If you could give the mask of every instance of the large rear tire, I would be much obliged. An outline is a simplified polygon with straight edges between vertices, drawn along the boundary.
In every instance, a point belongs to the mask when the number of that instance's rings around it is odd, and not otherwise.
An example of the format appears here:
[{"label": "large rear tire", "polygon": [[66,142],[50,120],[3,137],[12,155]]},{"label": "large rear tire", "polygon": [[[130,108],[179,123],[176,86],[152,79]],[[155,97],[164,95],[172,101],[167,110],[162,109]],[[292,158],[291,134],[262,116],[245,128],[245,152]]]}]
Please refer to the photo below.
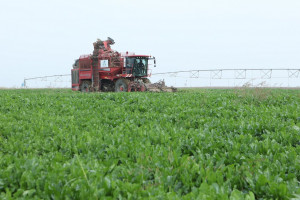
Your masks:
[{"label": "large rear tire", "polygon": [[142,79],[145,84],[150,84],[151,82],[148,78],[144,78]]},{"label": "large rear tire", "polygon": [[129,81],[125,79],[120,78],[122,79],[118,79],[115,84],[115,92],[127,92],[128,90]]},{"label": "large rear tire", "polygon": [[82,92],[91,92],[91,81],[83,81],[80,86],[81,93]]}]

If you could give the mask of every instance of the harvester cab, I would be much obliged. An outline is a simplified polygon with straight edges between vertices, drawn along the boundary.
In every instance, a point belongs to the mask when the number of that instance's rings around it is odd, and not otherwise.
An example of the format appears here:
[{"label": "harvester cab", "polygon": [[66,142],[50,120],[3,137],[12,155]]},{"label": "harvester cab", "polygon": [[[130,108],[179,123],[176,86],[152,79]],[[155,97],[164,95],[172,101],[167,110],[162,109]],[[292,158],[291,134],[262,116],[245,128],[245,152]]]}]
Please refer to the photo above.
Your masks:
[{"label": "harvester cab", "polygon": [[147,56],[137,56],[133,55],[135,56],[128,56],[124,58],[125,60],[124,64],[125,64],[126,73],[128,74],[132,74],[135,77],[147,77],[148,69],[148,60],[150,59],[152,59]]}]

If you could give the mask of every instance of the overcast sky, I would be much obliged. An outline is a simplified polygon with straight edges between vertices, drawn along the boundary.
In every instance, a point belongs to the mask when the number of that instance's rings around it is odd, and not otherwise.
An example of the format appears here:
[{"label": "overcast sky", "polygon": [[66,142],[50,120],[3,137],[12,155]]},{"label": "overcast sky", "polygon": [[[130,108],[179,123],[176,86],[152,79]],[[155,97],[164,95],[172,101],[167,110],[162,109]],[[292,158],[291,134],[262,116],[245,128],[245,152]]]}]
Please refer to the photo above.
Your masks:
[{"label": "overcast sky", "polygon": [[111,37],[117,42],[111,47],[119,51],[130,51],[140,54],[151,54],[157,58],[157,67],[153,72],[175,71],[185,69],[234,68],[280,68],[300,68],[300,0],[294,0],[163,0],[106,0],[88,0],[82,1],[72,0],[0,0],[0,55],[1,61],[0,70],[0,87],[20,87],[25,77],[29,77],[70,73],[74,60],[83,54],[90,54],[94,48],[92,44],[97,38],[104,39]]}]

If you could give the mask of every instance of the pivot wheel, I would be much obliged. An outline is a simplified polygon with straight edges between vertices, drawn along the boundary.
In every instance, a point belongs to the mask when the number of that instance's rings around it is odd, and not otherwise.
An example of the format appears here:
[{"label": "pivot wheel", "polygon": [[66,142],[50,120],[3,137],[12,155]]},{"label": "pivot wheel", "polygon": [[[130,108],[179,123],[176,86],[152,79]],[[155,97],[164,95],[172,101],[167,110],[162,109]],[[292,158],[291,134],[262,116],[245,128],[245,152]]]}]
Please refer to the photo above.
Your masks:
[{"label": "pivot wheel", "polygon": [[129,81],[125,79],[118,79],[115,84],[115,92],[127,92],[128,90]]},{"label": "pivot wheel", "polygon": [[80,90],[83,92],[91,92],[91,81],[83,81],[81,85],[80,86]]}]

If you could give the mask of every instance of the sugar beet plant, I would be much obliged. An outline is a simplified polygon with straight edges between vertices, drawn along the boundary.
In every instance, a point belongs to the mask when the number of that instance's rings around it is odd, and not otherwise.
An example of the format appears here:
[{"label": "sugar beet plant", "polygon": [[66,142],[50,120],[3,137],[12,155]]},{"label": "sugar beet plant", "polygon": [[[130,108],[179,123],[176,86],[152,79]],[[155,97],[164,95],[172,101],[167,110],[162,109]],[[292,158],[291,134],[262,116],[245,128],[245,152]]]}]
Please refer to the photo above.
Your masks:
[{"label": "sugar beet plant", "polygon": [[210,90],[183,90],[176,93],[80,93],[67,90],[0,90],[0,199],[185,199],[245,199],[249,200],[260,199],[282,199],[299,198],[300,192],[300,90],[267,90],[263,89],[235,90]]}]

